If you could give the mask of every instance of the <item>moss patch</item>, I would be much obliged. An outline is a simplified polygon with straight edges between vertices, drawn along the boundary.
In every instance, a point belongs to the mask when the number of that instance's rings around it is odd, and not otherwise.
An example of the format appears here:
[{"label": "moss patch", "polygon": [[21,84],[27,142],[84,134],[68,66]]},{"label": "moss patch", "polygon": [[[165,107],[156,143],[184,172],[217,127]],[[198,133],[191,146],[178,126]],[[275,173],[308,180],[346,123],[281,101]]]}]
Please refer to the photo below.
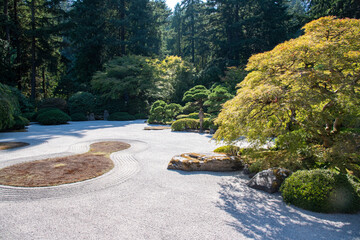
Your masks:
[{"label": "moss patch", "polygon": [[148,126],[150,127],[145,127],[144,130],[160,130],[171,129],[171,127],[165,126]]},{"label": "moss patch", "polygon": [[64,157],[54,158],[30,162],[18,164],[4,168],[0,170],[0,184],[5,185],[27,187],[38,187],[53,186],[82,181],[100,176],[109,171],[114,167],[114,164],[109,157],[110,153],[126,149],[130,147],[130,145],[122,142],[111,141],[113,142],[103,142],[95,143],[90,145],[90,151],[87,153]]}]

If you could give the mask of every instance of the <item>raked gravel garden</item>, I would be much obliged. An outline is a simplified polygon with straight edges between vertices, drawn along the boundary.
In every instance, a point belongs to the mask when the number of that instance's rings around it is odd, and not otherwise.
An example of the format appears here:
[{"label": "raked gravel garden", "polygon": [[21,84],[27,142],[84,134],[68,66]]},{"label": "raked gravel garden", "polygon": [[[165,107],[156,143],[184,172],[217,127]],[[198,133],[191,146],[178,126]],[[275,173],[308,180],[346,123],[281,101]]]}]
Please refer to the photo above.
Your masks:
[{"label": "raked gravel garden", "polygon": [[327,214],[310,212],[284,203],[279,193],[271,194],[250,188],[246,184],[250,178],[241,171],[227,172],[190,172],[166,169],[170,159],[175,155],[187,152],[207,153],[219,146],[211,139],[212,135],[189,132],[173,132],[169,129],[157,130],[144,130],[148,125],[142,120],[134,121],[99,121],[71,122],[65,125],[52,126],[30,125],[27,132],[0,132],[1,142],[24,142],[30,145],[0,151],[0,169],[15,164],[50,158],[64,157],[88,152],[92,143],[107,141],[119,141],[132,145],[127,149],[109,155],[115,166],[110,171],[100,176],[84,181],[56,186],[40,187],[15,187],[0,185],[0,239],[148,239],[360,239],[360,214]]}]

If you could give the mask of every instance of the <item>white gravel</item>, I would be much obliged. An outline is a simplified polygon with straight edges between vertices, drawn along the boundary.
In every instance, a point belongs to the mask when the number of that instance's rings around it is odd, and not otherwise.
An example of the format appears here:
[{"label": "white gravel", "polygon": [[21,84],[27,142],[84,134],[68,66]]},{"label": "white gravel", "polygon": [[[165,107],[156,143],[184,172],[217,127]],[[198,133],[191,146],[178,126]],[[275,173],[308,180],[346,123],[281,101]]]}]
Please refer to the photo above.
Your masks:
[{"label": "white gravel", "polygon": [[270,194],[251,189],[246,186],[247,177],[238,172],[228,173],[192,172],[168,171],[166,167],[172,156],[184,152],[207,152],[217,148],[210,135],[204,134],[171,132],[170,130],[152,131],[142,130],[147,125],[140,121],[118,122],[95,121],[91,122],[73,122],[67,125],[55,126],[30,125],[28,132],[10,133],[0,133],[0,141],[22,141],[30,143],[30,146],[18,149],[0,151],[0,168],[16,163],[55,156],[86,152],[90,142],[115,139],[129,142],[132,146],[128,151],[120,152],[111,155],[117,167],[107,174],[99,178],[79,183],[47,188],[16,188],[0,186],[0,239],[10,240],[17,239],[153,239],[317,239],[360,239],[360,214],[320,214],[303,210],[284,204],[279,194]]}]

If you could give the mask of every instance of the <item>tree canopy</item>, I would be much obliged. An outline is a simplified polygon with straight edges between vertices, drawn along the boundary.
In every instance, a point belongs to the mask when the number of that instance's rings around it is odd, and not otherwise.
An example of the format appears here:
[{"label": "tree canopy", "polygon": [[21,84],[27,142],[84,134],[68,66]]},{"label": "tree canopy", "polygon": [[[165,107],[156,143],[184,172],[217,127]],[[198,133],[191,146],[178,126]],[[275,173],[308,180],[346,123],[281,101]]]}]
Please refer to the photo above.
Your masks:
[{"label": "tree canopy", "polygon": [[[358,121],[360,114],[360,20],[350,19],[337,19],[333,17],[324,17],[306,24],[303,28],[305,32],[303,36],[280,44],[270,51],[252,56],[249,60],[246,70],[250,72],[239,85],[239,89],[234,99],[227,101],[216,122],[220,126],[215,136],[218,140],[235,141],[241,136],[246,136],[250,141],[262,143],[270,138],[290,134],[296,135],[297,131],[302,131],[307,140],[320,143],[327,148],[335,147],[340,142],[344,143],[350,141],[351,135],[341,139],[340,126],[350,127],[360,123]],[[355,149],[349,149],[349,157]],[[343,155],[347,154],[344,148]]]}]

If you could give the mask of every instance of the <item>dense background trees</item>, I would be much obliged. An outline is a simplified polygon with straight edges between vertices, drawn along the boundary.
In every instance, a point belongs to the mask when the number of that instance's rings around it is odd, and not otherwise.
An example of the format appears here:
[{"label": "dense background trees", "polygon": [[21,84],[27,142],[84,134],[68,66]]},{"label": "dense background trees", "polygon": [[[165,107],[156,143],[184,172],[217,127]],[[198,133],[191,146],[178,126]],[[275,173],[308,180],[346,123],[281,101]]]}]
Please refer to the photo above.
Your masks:
[{"label": "dense background trees", "polygon": [[[147,113],[152,102],[158,99],[162,99],[167,102],[183,103],[182,98],[183,94],[192,87],[200,84],[209,89],[215,85],[221,85],[233,95],[236,91],[235,86],[246,76],[245,65],[251,55],[272,49],[277,44],[302,34],[301,26],[313,19],[331,14],[336,16],[358,18],[360,10],[358,1],[346,0],[342,1],[302,0],[281,1],[265,0],[238,1],[230,0],[181,0],[172,12],[167,6],[165,0],[107,0],[103,1],[95,0],[72,1],[66,0],[34,0],[30,1],[12,0],[0,0],[0,82],[17,88],[35,104],[43,99],[54,97],[59,97],[67,100],[75,93],[81,91],[97,95],[99,104],[110,109],[117,104],[125,104],[128,99],[121,94],[107,98],[108,92],[101,92],[97,86],[107,79],[99,79],[100,72],[106,72],[108,64],[120,57],[131,56],[121,63],[127,66],[132,64],[131,59],[137,56],[147,57],[155,66],[151,75],[156,76],[156,87],[148,85],[154,92],[151,98],[147,97],[143,112]],[[113,89],[125,88],[125,84],[120,79]],[[142,91],[130,97],[144,99]],[[96,77],[99,84],[94,84]]]}]

